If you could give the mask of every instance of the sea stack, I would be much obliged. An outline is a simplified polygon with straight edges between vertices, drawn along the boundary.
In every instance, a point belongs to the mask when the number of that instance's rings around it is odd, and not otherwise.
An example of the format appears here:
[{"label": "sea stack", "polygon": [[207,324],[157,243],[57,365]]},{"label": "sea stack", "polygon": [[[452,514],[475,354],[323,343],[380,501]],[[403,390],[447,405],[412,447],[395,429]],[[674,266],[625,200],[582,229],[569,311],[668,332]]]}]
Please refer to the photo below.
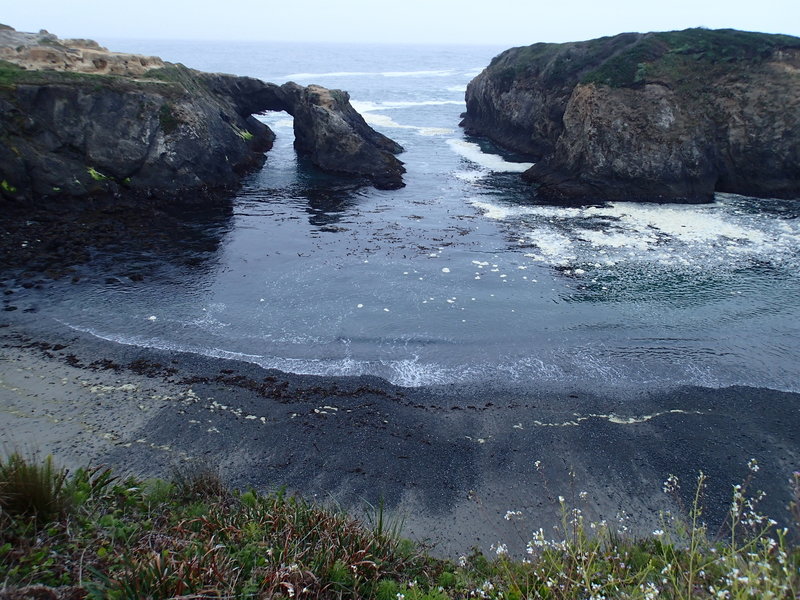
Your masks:
[{"label": "sea stack", "polygon": [[469,84],[466,94],[467,110],[462,125],[469,134],[487,137],[499,145],[530,157],[536,164],[522,176],[535,185],[538,198],[556,202],[637,201],[710,202],[715,191],[763,197],[800,198],[800,37],[727,30],[690,29],[682,31],[639,34],[629,33],[583,42],[556,44],[543,43],[506,50]]}]

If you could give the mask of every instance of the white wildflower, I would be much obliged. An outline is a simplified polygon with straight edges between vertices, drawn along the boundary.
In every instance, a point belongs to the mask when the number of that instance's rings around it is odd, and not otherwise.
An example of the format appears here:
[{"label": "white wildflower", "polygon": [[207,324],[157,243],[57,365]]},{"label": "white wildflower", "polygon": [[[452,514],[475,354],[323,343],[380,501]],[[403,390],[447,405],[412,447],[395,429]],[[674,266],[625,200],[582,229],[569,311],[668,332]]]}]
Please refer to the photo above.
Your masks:
[{"label": "white wildflower", "polygon": [[669,493],[677,491],[679,488],[679,481],[677,476],[670,474],[667,479],[664,483],[663,488],[664,493]]}]

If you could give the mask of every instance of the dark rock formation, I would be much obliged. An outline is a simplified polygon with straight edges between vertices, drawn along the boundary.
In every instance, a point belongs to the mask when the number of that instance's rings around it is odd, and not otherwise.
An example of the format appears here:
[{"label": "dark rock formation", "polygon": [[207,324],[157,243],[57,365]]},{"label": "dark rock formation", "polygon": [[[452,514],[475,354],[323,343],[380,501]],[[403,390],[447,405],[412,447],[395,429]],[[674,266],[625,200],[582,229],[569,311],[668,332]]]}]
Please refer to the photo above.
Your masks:
[{"label": "dark rock formation", "polygon": [[[382,188],[402,187],[402,163],[393,155],[403,148],[369,128],[349,104],[347,93],[312,86],[307,89],[290,83],[281,87],[252,78],[200,72],[167,62],[163,67],[141,71],[155,59],[110,53],[83,41],[83,49],[63,48],[63,42],[43,31],[48,48],[75,60],[51,62],[51,53],[19,46],[2,54],[12,60],[16,55],[31,69],[0,59],[0,197],[20,200],[63,196],[112,195],[118,196],[203,198],[207,193],[236,187],[242,174],[260,166],[275,137],[271,130],[251,115],[267,111],[285,111],[295,116],[296,147],[322,169],[361,176]],[[5,29],[0,33],[14,42],[21,36],[34,36]],[[87,52],[99,66],[93,71],[87,60],[77,60]],[[107,75],[111,63],[117,71],[128,69],[123,75]],[[43,65],[30,61],[45,56]],[[109,60],[100,60],[105,51]]]},{"label": "dark rock formation", "polygon": [[[148,81],[69,73],[12,71],[18,78],[11,84],[0,88],[0,170],[4,196],[31,198],[58,195],[81,196],[96,194],[135,192],[144,196],[153,194],[174,195],[231,187],[238,183],[241,174],[262,164],[265,151],[271,147],[274,135],[267,127],[248,114],[241,114],[232,98],[211,91],[208,80],[197,77],[189,70],[179,66],[158,70]],[[228,76],[214,76],[224,82]]]},{"label": "dark rock formation", "polygon": [[371,129],[349,103],[349,94],[340,90],[330,90],[313,84],[305,88],[289,81],[280,88],[286,106],[285,110],[294,116],[295,149],[299,152],[309,156],[314,163],[325,170],[366,176],[380,189],[395,189],[403,186],[402,175],[405,171],[401,162],[393,155],[403,150],[399,144]]},{"label": "dark rock formation", "polygon": [[550,200],[710,201],[715,190],[765,197],[800,197],[800,38],[726,30],[693,29],[679,32],[627,34],[580,43],[542,44],[507,50],[467,86],[467,112],[462,124],[470,134],[486,136],[502,146],[524,153],[538,162],[522,176],[538,185],[537,196]]}]

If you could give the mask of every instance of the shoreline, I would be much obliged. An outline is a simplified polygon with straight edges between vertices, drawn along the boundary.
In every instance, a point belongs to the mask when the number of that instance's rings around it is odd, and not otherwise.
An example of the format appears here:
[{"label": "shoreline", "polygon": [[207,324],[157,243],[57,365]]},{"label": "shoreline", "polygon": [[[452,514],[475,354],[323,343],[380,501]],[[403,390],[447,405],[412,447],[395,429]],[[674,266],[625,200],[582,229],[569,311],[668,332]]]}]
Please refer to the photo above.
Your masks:
[{"label": "shoreline", "polygon": [[[166,476],[181,463],[194,462],[218,468],[225,482],[237,488],[285,489],[363,516],[365,509],[383,504],[390,516],[402,522],[404,535],[433,545],[433,553],[453,558],[475,546],[488,552],[491,544],[506,543],[512,552],[522,552],[532,532],[542,526],[547,533],[560,519],[558,496],[582,510],[587,520],[612,522],[622,510],[628,515],[619,526],[643,535],[659,527],[659,510],[679,510],[678,503],[661,492],[662,483],[671,473],[680,477],[684,502],[693,492],[698,470],[708,475],[705,515],[713,532],[720,524],[731,498],[731,486],[747,478],[747,460],[757,458],[760,468],[750,489],[768,492],[760,510],[781,523],[787,518],[788,479],[800,463],[798,394],[743,387],[712,389],[685,386],[671,389],[588,392],[578,390],[488,389],[473,385],[402,389],[374,377],[325,377],[288,374],[243,362],[115,344],[73,330],[40,329],[6,317],[0,321],[0,435],[5,449],[53,453],[58,462],[69,468],[103,463],[120,472],[145,476]],[[507,511],[520,511],[522,515],[506,520]]]}]

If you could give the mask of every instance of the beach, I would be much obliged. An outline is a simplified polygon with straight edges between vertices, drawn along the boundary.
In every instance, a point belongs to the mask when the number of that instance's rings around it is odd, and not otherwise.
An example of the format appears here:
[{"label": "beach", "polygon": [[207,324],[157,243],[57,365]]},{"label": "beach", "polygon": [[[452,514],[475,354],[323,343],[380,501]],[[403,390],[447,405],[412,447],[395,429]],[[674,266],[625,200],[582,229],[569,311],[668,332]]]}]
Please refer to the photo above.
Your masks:
[{"label": "beach", "polygon": [[[336,506],[368,519],[370,512],[380,506],[402,526],[403,535],[432,545],[432,553],[452,557],[500,542],[521,553],[532,532],[541,527],[556,537],[562,496],[565,506],[580,508],[587,520],[606,520],[622,531],[646,533],[662,526],[661,511],[680,512],[691,501],[698,472],[707,475],[704,516],[712,528],[722,525],[734,485],[753,475],[749,491],[765,490],[761,510],[781,523],[787,518],[788,480],[800,460],[796,433],[800,428],[796,394],[744,387],[717,389],[686,387],[648,391],[603,390],[484,388],[477,385],[401,388],[372,377],[327,377],[292,375],[242,362],[116,344],[65,328],[36,326],[32,318],[0,321],[0,433],[5,451],[50,453],[66,468],[105,464],[120,473],[146,477],[166,476],[188,464],[214,468],[231,487],[271,490],[283,487],[306,498]],[[670,473],[679,477],[682,487],[679,497],[665,495],[661,486]],[[758,462],[757,474],[746,468],[750,458]]]}]

